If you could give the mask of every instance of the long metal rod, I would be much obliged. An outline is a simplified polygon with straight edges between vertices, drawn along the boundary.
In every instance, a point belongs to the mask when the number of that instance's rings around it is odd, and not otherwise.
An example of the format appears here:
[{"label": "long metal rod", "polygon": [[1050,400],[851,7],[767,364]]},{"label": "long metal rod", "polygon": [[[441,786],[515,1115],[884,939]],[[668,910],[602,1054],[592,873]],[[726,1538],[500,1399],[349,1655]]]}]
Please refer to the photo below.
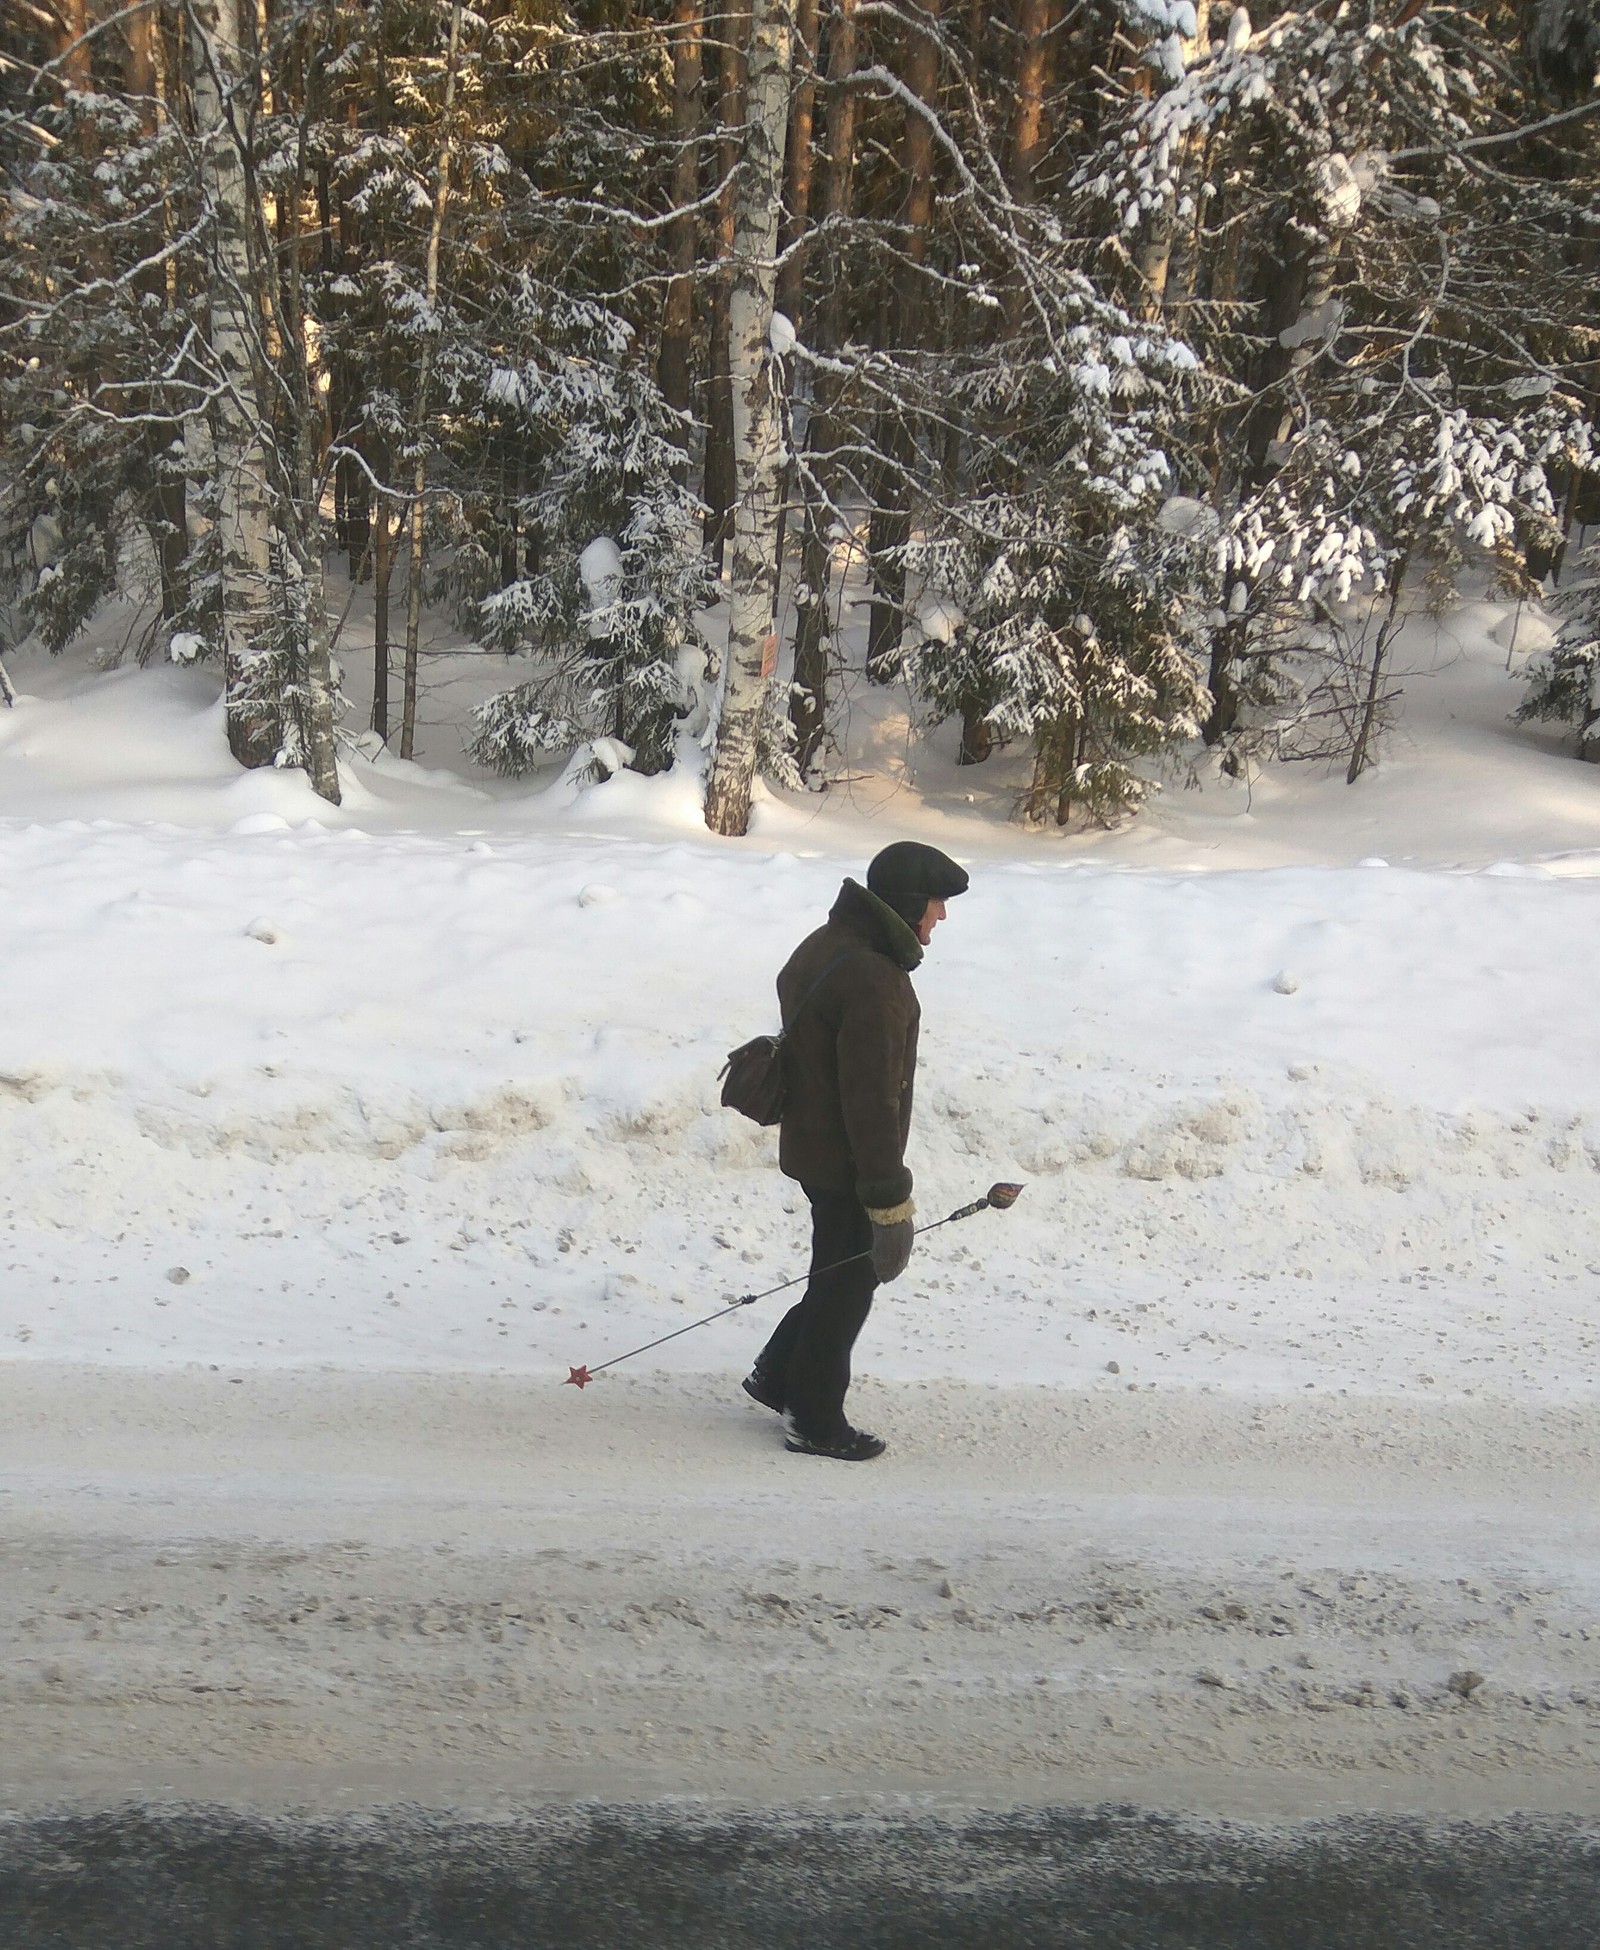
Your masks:
[{"label": "long metal rod", "polygon": [[[761,1292],[741,1296],[730,1305],[672,1332],[610,1359],[593,1368],[582,1365],[570,1369],[567,1383],[583,1389],[597,1374],[743,1308],[810,1279],[826,1275],[870,1256],[869,1248],[821,1268],[809,1269]],[[987,1209],[1007,1209],[1017,1193],[1012,1188],[997,1186],[986,1196],[959,1208],[939,1220],[914,1229],[914,1238]],[[993,1194],[1011,1190],[1012,1198],[1004,1202]]]},{"label": "long metal rod", "polygon": [[[608,1368],[664,1344],[669,1341],[751,1304],[763,1296],[750,1295],[742,1297],[727,1307],[659,1338],[593,1367],[574,1371],[583,1373],[587,1379],[591,1379]],[[583,1386],[585,1382],[577,1382],[577,1386]]]},{"label": "long metal rod", "polygon": [[[809,1279],[827,1274],[871,1255],[871,1247],[821,1268],[809,1269],[757,1294],[743,1296],[736,1304],[743,1305],[768,1297]],[[989,1209],[989,1200],[983,1199],[962,1207],[942,1219],[914,1229],[914,1237],[919,1237],[949,1223],[969,1217],[982,1210]]]},{"label": "long metal rod", "polygon": [[[667,1342],[724,1316],[804,1281],[823,1276],[871,1255],[870,1248],[818,1269],[810,1269],[762,1292],[744,1295],[727,1307],[586,1371],[591,1378],[608,1368]],[[987,1201],[983,1200],[963,1207],[940,1220],[915,1229],[915,1237],[987,1208]]]}]

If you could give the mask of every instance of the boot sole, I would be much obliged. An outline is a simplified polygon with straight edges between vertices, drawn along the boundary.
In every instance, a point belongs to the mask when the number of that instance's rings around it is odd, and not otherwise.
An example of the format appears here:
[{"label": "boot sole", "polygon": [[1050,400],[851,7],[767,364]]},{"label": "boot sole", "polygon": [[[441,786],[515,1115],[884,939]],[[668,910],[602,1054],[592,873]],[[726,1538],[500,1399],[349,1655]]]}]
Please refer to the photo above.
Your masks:
[{"label": "boot sole", "polygon": [[872,1449],[850,1451],[814,1446],[801,1438],[785,1437],[785,1448],[790,1453],[846,1462],[863,1462],[877,1459],[885,1453],[888,1444],[882,1443]]}]

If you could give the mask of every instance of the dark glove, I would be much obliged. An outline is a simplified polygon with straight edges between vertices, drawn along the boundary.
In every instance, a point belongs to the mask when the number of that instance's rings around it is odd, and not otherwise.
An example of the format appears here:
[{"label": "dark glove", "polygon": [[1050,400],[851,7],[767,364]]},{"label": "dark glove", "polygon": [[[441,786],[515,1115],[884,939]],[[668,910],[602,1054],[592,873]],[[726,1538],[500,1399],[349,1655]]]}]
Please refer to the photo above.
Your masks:
[{"label": "dark glove", "polygon": [[878,1283],[892,1282],[904,1272],[910,1257],[914,1235],[914,1207],[909,1199],[894,1208],[866,1209],[872,1224],[871,1264]]}]

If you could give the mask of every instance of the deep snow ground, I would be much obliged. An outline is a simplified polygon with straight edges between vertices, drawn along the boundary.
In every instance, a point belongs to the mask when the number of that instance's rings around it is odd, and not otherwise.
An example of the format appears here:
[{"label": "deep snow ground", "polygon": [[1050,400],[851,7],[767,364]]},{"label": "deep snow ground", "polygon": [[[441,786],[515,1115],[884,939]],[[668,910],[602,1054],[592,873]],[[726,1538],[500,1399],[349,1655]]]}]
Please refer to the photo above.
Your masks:
[{"label": "deep snow ground", "polygon": [[[1010,819],[1028,774],[1026,753],[1006,751],[981,767],[957,766],[955,726],[922,731],[901,687],[870,686],[857,669],[836,697],[835,731],[842,743],[826,792],[800,795],[760,791],[745,853],[774,848],[857,861],[874,851],[882,834],[920,833],[969,860],[1087,861],[1188,871],[1294,865],[1351,866],[1372,855],[1414,866],[1490,865],[1503,860],[1578,861],[1600,850],[1600,770],[1572,762],[1560,728],[1513,724],[1525,664],[1555,636],[1544,613],[1470,595],[1440,619],[1414,614],[1396,640],[1390,676],[1404,694],[1379,767],[1348,789],[1339,766],[1274,765],[1246,784],[1221,777],[1208,765],[1168,776],[1141,816],[1115,833],[1028,834]],[[119,648],[128,628],[110,617],[92,641],[55,660],[24,651],[7,658],[20,702],[0,715],[0,820],[104,819],[226,833],[243,822],[371,832],[612,837],[729,850],[706,839],[693,772],[657,782],[626,775],[595,791],[556,783],[560,767],[539,782],[502,781],[463,756],[463,728],[476,701],[528,674],[524,666],[473,648],[436,624],[427,630],[415,764],[351,738],[341,769],[344,804],[335,810],[312,795],[300,773],[240,773],[225,753],[214,675],[192,667],[96,669],[96,656]],[[351,734],[367,721],[370,699],[368,595],[358,589],[343,645]]]},{"label": "deep snow ground", "polygon": [[[500,1781],[551,1792],[1130,1794],[1198,1806],[1588,1806],[1594,1777],[1595,1369],[1600,1243],[1600,774],[1509,719],[1508,611],[1477,601],[1406,639],[1407,715],[1380,771],[1353,789],[1303,767],[1167,790],[1144,820],[1116,835],[1028,836],[1003,823],[1017,768],[961,772],[940,743],[909,745],[903,698],[857,687],[848,773],[820,798],[766,797],[745,843],[704,835],[692,776],[536,793],[475,777],[432,726],[423,767],[353,758],[337,813],[291,776],[234,773],[204,673],[12,663],[20,704],[0,717],[0,1521],[7,1658],[0,1727],[9,1799],[200,1780],[312,1799]],[[913,1155],[925,1219],[1015,1175],[1023,1202],[937,1235],[881,1300],[859,1351],[861,1411],[894,1445],[868,1472],[798,1466],[736,1384],[781,1300],[680,1340],[579,1394],[559,1379],[787,1274],[804,1257],[800,1196],[775,1174],[772,1138],[715,1107],[725,1049],[773,1020],[772,974],[849,870],[904,833],[936,838],[974,869],[918,980],[926,1020]]]}]

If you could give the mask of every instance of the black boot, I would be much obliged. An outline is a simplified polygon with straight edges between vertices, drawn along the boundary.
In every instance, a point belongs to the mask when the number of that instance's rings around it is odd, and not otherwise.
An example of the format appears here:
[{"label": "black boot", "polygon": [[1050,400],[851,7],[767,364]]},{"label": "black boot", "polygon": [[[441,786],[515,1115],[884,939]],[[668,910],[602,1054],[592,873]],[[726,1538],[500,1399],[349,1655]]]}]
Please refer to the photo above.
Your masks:
[{"label": "black boot", "polygon": [[876,1435],[847,1426],[841,1434],[832,1438],[819,1440],[808,1437],[795,1427],[792,1418],[785,1418],[785,1448],[793,1453],[854,1462],[872,1460],[883,1454],[888,1446],[884,1440]]},{"label": "black boot", "polygon": [[781,1414],[785,1412],[786,1404],[782,1391],[773,1378],[764,1374],[758,1366],[741,1383],[744,1392],[759,1404]]}]

